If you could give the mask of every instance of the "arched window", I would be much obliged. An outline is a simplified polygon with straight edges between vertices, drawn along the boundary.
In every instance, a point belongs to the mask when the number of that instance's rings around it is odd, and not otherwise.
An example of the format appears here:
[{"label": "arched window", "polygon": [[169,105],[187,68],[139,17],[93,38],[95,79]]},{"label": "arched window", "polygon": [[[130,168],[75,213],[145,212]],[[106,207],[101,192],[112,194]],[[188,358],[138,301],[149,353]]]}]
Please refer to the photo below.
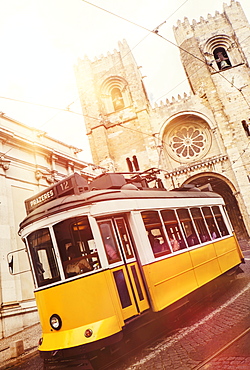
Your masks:
[{"label": "arched window", "polygon": [[222,47],[217,47],[213,52],[214,58],[216,62],[219,69],[219,70],[223,70],[232,66],[227,53],[225,49]]},{"label": "arched window", "polygon": [[111,90],[111,95],[114,108],[114,110],[119,110],[124,108],[124,101],[122,95],[122,94],[119,88],[116,87]]},{"label": "arched window", "polygon": [[128,168],[130,172],[138,171],[140,170],[139,167],[139,163],[137,158],[136,155],[133,155],[132,160],[130,158],[126,158],[126,163],[127,161]]},{"label": "arched window", "polygon": [[100,95],[102,100],[104,112],[106,114],[117,112],[130,106],[132,102],[129,92],[128,84],[126,80],[121,77],[117,76],[112,76],[104,80],[100,88]]},{"label": "arched window", "polygon": [[128,166],[129,172],[133,172],[133,165],[131,160],[129,160],[131,159],[127,157],[126,160]]}]

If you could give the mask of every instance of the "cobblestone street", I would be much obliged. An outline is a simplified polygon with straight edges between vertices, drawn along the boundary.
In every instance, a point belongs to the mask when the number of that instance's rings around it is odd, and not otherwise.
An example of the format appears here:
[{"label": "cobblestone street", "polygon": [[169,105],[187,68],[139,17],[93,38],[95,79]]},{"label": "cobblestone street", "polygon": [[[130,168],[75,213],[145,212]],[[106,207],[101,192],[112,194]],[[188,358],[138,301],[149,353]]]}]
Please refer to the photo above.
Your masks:
[{"label": "cobblestone street", "polygon": [[147,347],[135,356],[125,363],[119,365],[115,370],[148,370],[157,369],[161,370],[178,369],[184,370],[197,369],[229,370],[230,369],[243,369],[245,370],[250,368],[250,350],[248,345],[249,341],[247,336],[243,336],[240,342],[233,344],[209,362],[206,361],[236,337],[249,327],[250,321],[249,309],[250,295],[250,251],[244,251],[246,263],[242,268],[245,271],[236,278],[220,296],[211,301],[203,310],[188,319],[185,326],[172,336],[162,338],[153,345]]}]

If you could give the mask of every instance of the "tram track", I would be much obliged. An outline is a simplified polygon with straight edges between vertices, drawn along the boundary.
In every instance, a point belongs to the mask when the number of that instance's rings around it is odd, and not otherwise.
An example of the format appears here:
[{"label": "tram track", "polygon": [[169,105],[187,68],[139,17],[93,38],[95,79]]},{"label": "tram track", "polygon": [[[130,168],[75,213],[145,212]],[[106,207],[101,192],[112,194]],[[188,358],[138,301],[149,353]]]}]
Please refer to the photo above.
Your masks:
[{"label": "tram track", "polygon": [[[138,352],[140,355],[142,351],[150,351],[154,348],[157,348],[157,351],[161,352],[161,343],[166,340],[162,338],[178,338],[173,340],[177,341],[179,337],[183,335],[182,330],[186,331],[186,326],[191,313],[194,315],[201,313],[206,305],[206,303],[216,298],[220,294],[222,286],[212,293],[205,296],[207,297],[202,296],[199,300],[191,302],[177,310],[171,312],[171,317],[169,317],[167,313],[160,318],[161,322],[156,325],[156,321],[152,320],[149,324],[155,325],[154,330],[151,327],[151,333],[158,333],[152,335],[146,341],[145,339],[132,345],[132,349],[126,349],[122,346],[122,355],[117,355],[114,359],[100,365],[93,365],[93,370],[114,370],[137,369],[137,364],[131,364],[127,368],[123,362],[134,356],[137,357]],[[166,322],[171,322],[168,327],[166,330]]]},{"label": "tram track", "polygon": [[[148,345],[152,346],[162,335],[166,335],[166,331],[162,331],[162,333],[159,333],[154,337],[146,341],[144,341],[139,344],[136,345],[138,346],[133,346],[133,349],[125,351],[124,354],[117,357],[114,360],[110,361],[106,364],[99,366],[93,366],[93,370],[118,370],[118,366],[125,360],[126,360],[132,356],[134,356],[140,351],[144,350]],[[170,332],[169,331],[168,335],[172,335],[176,333],[178,331],[177,329]]]},{"label": "tram track", "polygon": [[197,370],[202,369],[205,365],[209,364],[209,363],[220,355],[239,340],[243,337],[250,332],[250,327],[249,327],[233,339],[231,340],[221,348],[208,358],[198,365],[191,370]]},{"label": "tram track", "polygon": [[[199,331],[202,326],[207,324],[216,316],[220,314],[237,300],[250,289],[250,283],[248,283],[242,290],[197,322],[189,324],[185,320],[185,313],[182,316],[178,315],[178,319],[175,323],[175,327],[170,330],[164,330],[160,333],[158,332],[156,336],[133,347],[133,350],[127,352],[122,356],[116,357],[116,359],[100,367],[94,367],[94,370],[130,370],[143,369],[143,367],[164,353],[171,352],[171,347],[174,347],[176,352],[177,344],[189,339],[189,335],[194,335],[197,330]],[[224,353],[229,348],[246,335],[250,333],[250,326],[224,344],[217,350],[204,359],[193,358],[193,365],[190,364],[190,369],[195,370],[201,369],[210,363]],[[190,309],[194,315],[201,313],[208,301],[198,301],[188,308]],[[216,299],[216,295],[211,298]],[[128,360],[130,358],[135,360]]]}]

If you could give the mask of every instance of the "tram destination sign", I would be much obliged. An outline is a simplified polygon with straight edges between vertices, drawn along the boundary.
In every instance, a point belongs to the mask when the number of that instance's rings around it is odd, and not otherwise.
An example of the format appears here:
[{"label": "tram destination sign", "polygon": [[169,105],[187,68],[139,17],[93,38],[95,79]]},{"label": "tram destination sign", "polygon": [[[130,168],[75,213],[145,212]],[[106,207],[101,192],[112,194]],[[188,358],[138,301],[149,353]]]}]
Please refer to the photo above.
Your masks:
[{"label": "tram destination sign", "polygon": [[87,180],[80,176],[80,175],[76,173],[64,179],[45,189],[34,196],[29,198],[25,201],[25,205],[27,214],[28,214],[38,207],[55,199],[64,196],[68,195],[79,194],[87,190],[88,190],[88,185]]}]

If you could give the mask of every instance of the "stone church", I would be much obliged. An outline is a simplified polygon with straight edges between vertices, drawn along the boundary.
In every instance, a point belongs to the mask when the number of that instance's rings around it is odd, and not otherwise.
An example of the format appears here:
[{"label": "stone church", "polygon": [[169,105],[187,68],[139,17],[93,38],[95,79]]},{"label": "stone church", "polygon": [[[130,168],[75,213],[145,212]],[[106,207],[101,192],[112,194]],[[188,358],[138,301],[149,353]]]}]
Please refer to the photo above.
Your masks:
[{"label": "stone church", "polygon": [[199,21],[185,19],[174,27],[174,33],[180,52],[180,57],[191,88],[191,95],[173,99],[152,107],[148,98],[140,71],[126,42],[119,42],[119,49],[91,62],[87,57],[79,61],[75,69],[80,98],[94,163],[107,168],[111,171],[139,173],[152,168],[159,170],[157,175],[168,190],[187,184],[194,184],[199,187],[209,183],[214,191],[220,193],[224,198],[230,218],[242,247],[247,248],[250,232],[250,71],[250,26],[240,4],[234,0],[228,5],[224,4],[223,13],[216,12],[214,16],[208,15],[206,20],[201,17]]}]

